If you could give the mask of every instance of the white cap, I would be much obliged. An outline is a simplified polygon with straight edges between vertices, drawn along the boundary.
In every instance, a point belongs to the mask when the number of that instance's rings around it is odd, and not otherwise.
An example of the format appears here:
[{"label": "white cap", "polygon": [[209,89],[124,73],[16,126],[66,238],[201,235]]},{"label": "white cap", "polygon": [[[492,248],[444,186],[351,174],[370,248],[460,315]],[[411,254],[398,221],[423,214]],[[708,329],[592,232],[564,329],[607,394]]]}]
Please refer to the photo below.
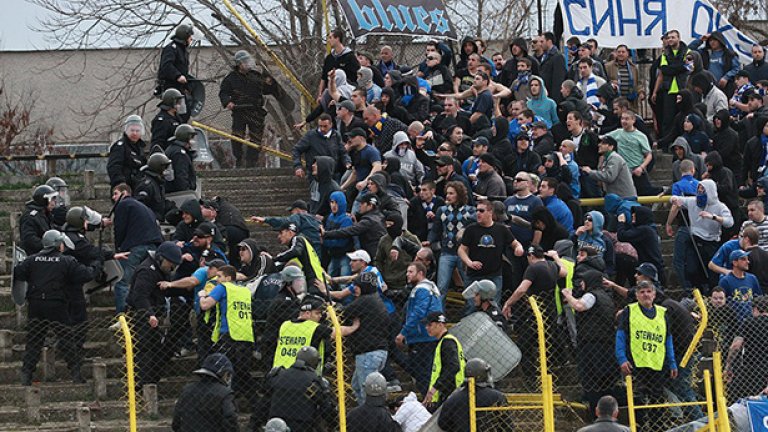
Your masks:
[{"label": "white cap", "polygon": [[351,260],[360,260],[370,264],[371,260],[370,255],[364,250],[360,249],[353,252],[347,253],[347,255],[350,259]]}]

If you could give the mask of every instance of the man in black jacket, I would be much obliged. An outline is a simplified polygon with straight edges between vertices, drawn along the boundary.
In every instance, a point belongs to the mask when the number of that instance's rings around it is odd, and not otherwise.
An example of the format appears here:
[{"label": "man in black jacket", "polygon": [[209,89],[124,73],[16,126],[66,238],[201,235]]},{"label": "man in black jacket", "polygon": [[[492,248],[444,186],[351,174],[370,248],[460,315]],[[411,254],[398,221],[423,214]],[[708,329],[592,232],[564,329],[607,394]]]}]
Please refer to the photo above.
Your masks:
[{"label": "man in black jacket", "polygon": [[420,186],[418,196],[414,196],[410,201],[407,222],[408,230],[419,238],[423,242],[427,241],[437,209],[446,204],[443,198],[435,194],[436,187],[434,182],[430,181],[424,181]]},{"label": "man in black jacket", "polygon": [[56,230],[48,230],[42,237],[42,251],[28,257],[14,268],[14,280],[27,282],[28,322],[26,345],[21,374],[22,385],[30,386],[49,328],[53,330],[60,341],[59,347],[63,350],[63,355],[68,365],[72,379],[77,383],[85,382],[81,375],[79,358],[72,343],[67,304],[68,300],[68,286],[85,283],[93,278],[95,272],[93,268],[82,265],[75,258],[63,255],[64,250],[75,248],[68,237]]},{"label": "man in black jacket", "polygon": [[146,165],[141,169],[141,174],[134,188],[134,194],[136,198],[154,212],[158,221],[162,223],[165,219],[165,214],[176,206],[170,201],[167,201],[165,197],[165,179],[172,174],[169,169],[171,162],[169,158],[162,152],[158,152],[151,155],[148,160]]},{"label": "man in black jacket", "polygon": [[145,149],[145,142],[142,140],[145,130],[143,122],[140,116],[136,115],[129,115],[123,123],[123,136],[117,141],[110,146],[107,168],[111,186],[113,187],[121,183],[126,183],[133,187],[136,186],[141,167],[146,163]]},{"label": "man in black jacket", "polygon": [[325,57],[320,77],[320,82],[317,94],[319,102],[324,90],[328,88],[328,72],[337,69],[342,69],[345,73],[350,84],[354,84],[360,64],[354,51],[344,45],[344,30],[337,28],[328,33],[328,43],[331,47],[331,51]]},{"label": "man in black jacket", "polygon": [[184,191],[195,191],[197,187],[197,182],[195,169],[193,161],[196,153],[192,147],[192,142],[196,135],[196,130],[191,126],[187,124],[180,124],[175,131],[175,139],[168,147],[165,152],[166,156],[171,160],[171,165],[173,169],[173,179],[165,182],[166,193],[170,193]]},{"label": "man in black jacket", "polygon": [[[181,24],[176,28],[171,43],[164,47],[161,54],[160,64],[157,77],[159,89],[163,91],[167,89],[173,88],[183,92],[187,89],[189,74],[189,54],[188,49],[192,42],[194,31],[191,25],[185,24]],[[187,110],[186,102],[182,98],[182,110],[178,113],[182,116],[182,121],[186,122],[189,117]]]},{"label": "man in black jacket", "polygon": [[326,289],[322,266],[317,253],[311,244],[304,236],[299,234],[298,229],[295,223],[285,222],[278,230],[278,239],[281,244],[290,248],[274,257],[274,264],[276,268],[281,269],[291,260],[296,259],[300,264],[306,277],[307,285],[311,294],[326,294]]},{"label": "man in black jacket", "polygon": [[[232,112],[232,134],[241,138],[245,137],[247,127],[249,140],[257,144],[261,144],[265,118],[267,113],[263,107],[264,103],[264,94],[274,94],[278,91],[276,83],[271,76],[256,71],[253,59],[247,51],[236,51],[234,58],[234,69],[222,81],[219,93],[219,97],[223,107]],[[255,166],[259,156],[259,150],[251,147],[244,148],[243,144],[233,141],[231,143],[234,156],[237,164],[243,167]]]},{"label": "man in black jacket", "polygon": [[566,71],[565,58],[555,45],[555,35],[551,32],[545,32],[543,35],[544,53],[540,65],[540,75],[544,81],[547,89],[547,93],[557,104],[563,100],[561,92],[561,85],[566,77]]},{"label": "man in black jacket", "polygon": [[161,102],[157,105],[160,109],[151,122],[151,147],[159,146],[163,151],[168,147],[169,141],[174,135],[176,129],[180,124],[184,123],[178,112],[184,98],[181,92],[173,87],[164,91],[161,97]]},{"label": "man in black jacket", "polygon": [[182,262],[182,256],[181,249],[172,242],[166,241],[159,246],[156,252],[151,253],[136,269],[128,295],[127,302],[136,334],[135,342],[138,350],[136,357],[136,365],[139,376],[138,380],[139,388],[145,384],[156,383],[161,379],[163,367],[169,357],[163,350],[163,332],[159,325],[159,317],[163,318],[166,303],[165,294],[159,286],[159,282],[170,280],[175,268]]},{"label": "man in black jacket", "polygon": [[[260,431],[266,419],[277,417],[283,419],[288,425],[291,431],[304,432],[317,432],[325,430],[332,430],[336,422],[337,409],[332,403],[336,398],[332,395],[328,381],[317,375],[315,369],[320,361],[319,353],[314,347],[304,346],[298,352],[294,364],[288,368],[275,368],[266,376],[266,387],[264,395],[257,403],[252,415],[250,429],[255,432]],[[325,429],[323,423],[329,428]]]},{"label": "man in black jacket", "polygon": [[172,425],[172,430],[176,432],[235,432],[239,431],[237,409],[234,399],[234,394],[230,385],[234,371],[231,363],[225,355],[220,353],[213,353],[206,357],[201,368],[192,372],[200,377],[199,381],[185,385],[178,399],[175,407]]},{"label": "man in black jacket", "polygon": [[[302,163],[301,158],[303,154],[307,170],[310,169],[317,156],[327,156],[333,159],[337,167],[348,167],[351,162],[344,148],[343,142],[336,131],[332,129],[333,123],[332,119],[329,114],[323,113],[318,119],[318,127],[306,133],[293,148],[292,152],[295,175],[302,178],[306,175],[306,171]],[[314,177],[310,174],[308,177],[311,182]]]},{"label": "man in black jacket", "polygon": [[[459,390],[452,394],[444,403],[438,418],[438,427],[447,432],[465,432],[470,429],[469,418],[469,399],[468,380]],[[483,359],[473,358],[467,362],[465,374],[467,379],[471,377],[475,379],[476,391],[476,408],[507,406],[506,398],[503,393],[493,388],[493,384],[490,378],[490,367]],[[477,412],[477,430],[509,430],[513,428],[509,418],[501,412]]]},{"label": "man in black jacket", "polygon": [[44,233],[51,228],[51,212],[56,204],[55,198],[58,194],[52,187],[45,185],[37,186],[32,195],[32,199],[25,204],[25,210],[19,221],[19,225],[21,245],[28,256],[38,252],[43,248],[41,239]]},{"label": "man in black jacket", "polygon": [[370,193],[363,196],[360,206],[360,215],[354,225],[348,227],[330,231],[323,231],[323,238],[327,239],[340,238],[350,238],[358,236],[362,247],[371,256],[375,256],[380,238],[387,234],[384,220],[384,216],[379,209],[379,198],[375,195]]},{"label": "man in black jacket", "polygon": [[125,184],[114,187],[112,199],[115,203],[114,212],[114,236],[116,250],[120,252],[130,252],[127,260],[120,261],[125,276],[115,285],[116,312],[120,313],[125,311],[125,300],[128,293],[128,285],[131,280],[134,270],[147,256],[148,252],[153,249],[163,241],[162,233],[156,221],[155,214],[145,205],[131,197],[131,187]]}]

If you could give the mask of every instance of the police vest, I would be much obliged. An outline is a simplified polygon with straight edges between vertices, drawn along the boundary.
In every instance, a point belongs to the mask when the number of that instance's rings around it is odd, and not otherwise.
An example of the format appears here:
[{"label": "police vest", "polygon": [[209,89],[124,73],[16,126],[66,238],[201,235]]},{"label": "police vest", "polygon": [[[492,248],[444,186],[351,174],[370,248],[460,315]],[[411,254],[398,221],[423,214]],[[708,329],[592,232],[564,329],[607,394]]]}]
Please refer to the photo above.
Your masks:
[{"label": "police vest", "polygon": [[652,319],[647,317],[642,311],[639,303],[634,303],[629,305],[628,309],[629,317],[629,327],[630,349],[635,368],[648,368],[657,371],[661,371],[663,367],[666,353],[665,344],[667,335],[667,331],[665,317],[666,308],[656,305],[656,316]]},{"label": "police vest", "polygon": [[[446,333],[440,340],[437,345],[434,356],[431,376],[430,381],[430,388],[434,386],[442,370],[441,357],[441,350],[442,342],[446,339],[450,339],[456,342],[460,366],[454,378],[455,382],[455,387],[459,388],[465,380],[465,360],[462,346],[456,337]],[[440,398],[440,392],[436,391],[432,398],[432,402],[439,402]]]},{"label": "police vest", "polygon": [[[315,331],[320,324],[311,320],[306,320],[297,322],[289,321],[284,322],[281,326],[277,342],[273,364],[272,368],[281,367],[288,368],[292,366],[295,362],[297,354],[300,348],[311,345],[312,339]],[[322,367],[322,360],[324,356],[324,342],[321,341],[318,351],[321,360],[319,368]]]},{"label": "police vest", "polygon": [[[573,290],[573,277],[575,269],[575,263],[567,259],[561,259],[561,263],[567,270],[567,274],[565,278],[565,289]],[[563,311],[561,287],[557,284],[555,284],[555,290],[554,294],[557,313],[558,316],[562,315]]]},{"label": "police vest", "polygon": [[[251,311],[251,294],[249,289],[245,287],[237,285],[231,282],[222,283],[226,290],[226,314],[230,338],[235,341],[254,342],[253,327],[253,323]],[[217,312],[219,316],[210,339],[215,343],[220,339],[221,316],[220,304],[217,303]]]}]

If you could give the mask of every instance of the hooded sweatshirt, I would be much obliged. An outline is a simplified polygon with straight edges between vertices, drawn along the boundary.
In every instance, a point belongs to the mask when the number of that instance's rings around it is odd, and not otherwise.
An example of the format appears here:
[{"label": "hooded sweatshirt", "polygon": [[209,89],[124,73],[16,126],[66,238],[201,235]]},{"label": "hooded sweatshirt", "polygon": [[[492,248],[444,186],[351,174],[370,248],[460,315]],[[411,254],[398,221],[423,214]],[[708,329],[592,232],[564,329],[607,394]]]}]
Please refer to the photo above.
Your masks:
[{"label": "hooded sweatshirt", "polygon": [[559,119],[557,115],[557,106],[554,100],[550,99],[543,79],[537,76],[530,76],[531,81],[537,80],[541,86],[541,93],[537,96],[532,96],[532,98],[527,101],[527,107],[533,111],[536,115],[541,117],[547,124],[548,129],[559,122]]},{"label": "hooded sweatshirt", "polygon": [[602,255],[606,248],[606,241],[603,239],[602,230],[604,223],[604,216],[599,211],[591,211],[586,214],[592,218],[592,229],[579,235],[578,238],[578,247],[589,246],[593,247]]},{"label": "hooded sweatshirt", "polygon": [[261,254],[261,252],[265,250],[253,239],[249,238],[242,242],[249,251],[252,257],[251,261],[248,263],[242,263],[239,272],[245,275],[249,279],[256,278],[272,272],[273,262],[271,256]]},{"label": "hooded sweatshirt", "polygon": [[335,162],[332,157],[324,156],[317,156],[315,160],[317,164],[317,177],[310,182],[310,195],[309,212],[318,215],[325,217],[330,213],[329,197],[332,192],[340,190],[338,183],[332,177],[335,170]]},{"label": "hooded sweatshirt", "polygon": [[713,150],[718,151],[722,157],[724,166],[730,168],[738,182],[742,177],[742,154],[739,145],[739,140],[738,133],[731,127],[729,111],[725,108],[716,112],[714,117],[720,120],[720,127],[714,126],[715,135],[712,138],[712,146]]},{"label": "hooded sweatshirt", "polygon": [[542,232],[541,240],[539,244],[545,251],[553,248],[555,243],[560,240],[568,239],[569,237],[568,231],[561,225],[557,222],[551,212],[545,207],[536,207],[531,214],[532,227],[538,222],[542,222],[545,226]]},{"label": "hooded sweatshirt", "polygon": [[683,136],[691,147],[691,151],[695,153],[705,153],[711,150],[710,142],[709,138],[704,130],[704,123],[703,119],[700,115],[693,113],[687,115],[685,120],[691,123],[693,127],[691,131],[683,133]]},{"label": "hooded sweatshirt", "polygon": [[[688,210],[688,215],[691,222],[691,230],[692,234],[706,241],[720,241],[721,228],[729,228],[733,226],[734,222],[731,212],[726,205],[719,201],[716,183],[710,179],[705,179],[699,183],[704,187],[706,197],[706,202],[703,207],[697,206],[697,197],[685,197],[679,198],[684,207]],[[700,216],[701,211],[709,212],[724,219],[722,225],[718,222],[709,218],[705,219]]]},{"label": "hooded sweatshirt", "polygon": [[[706,167],[703,158],[699,155],[692,152],[687,140],[683,137],[677,137],[670,147],[670,151],[673,155],[674,160],[672,170],[673,178],[673,182],[676,182],[680,180],[682,176],[680,169],[680,164],[683,160],[687,159],[693,162],[695,170],[695,178],[700,179],[702,174],[706,172]],[[683,148],[684,152],[683,159],[678,159],[675,149],[677,147]]]},{"label": "hooded sweatshirt", "polygon": [[654,264],[660,276],[660,280],[663,285],[664,265],[660,244],[660,239],[653,220],[653,213],[650,208],[642,206],[637,206],[632,208],[632,212],[636,218],[634,224],[629,219],[623,223],[619,223],[617,231],[617,237],[619,241],[627,242],[633,245],[637,252],[639,262],[649,262]]},{"label": "hooded sweatshirt", "polygon": [[[424,166],[418,159],[413,149],[408,145],[405,150],[401,150],[399,145],[393,145],[392,149],[384,154],[384,158],[389,159],[390,157],[398,159],[400,173],[413,185],[419,185],[424,176]],[[399,142],[399,135],[405,135],[405,132],[397,131],[393,140],[393,144]],[[407,139],[407,135],[403,138]]]},{"label": "hooded sweatshirt", "polygon": [[[324,226],[326,231],[330,231],[348,227],[354,225],[351,217],[346,213],[347,203],[346,196],[343,191],[335,191],[330,194],[330,199],[338,204],[337,212],[329,214],[325,221]],[[332,259],[344,256],[347,252],[351,252],[354,248],[353,240],[350,238],[340,238],[336,239],[323,239],[323,251],[328,253]]]}]

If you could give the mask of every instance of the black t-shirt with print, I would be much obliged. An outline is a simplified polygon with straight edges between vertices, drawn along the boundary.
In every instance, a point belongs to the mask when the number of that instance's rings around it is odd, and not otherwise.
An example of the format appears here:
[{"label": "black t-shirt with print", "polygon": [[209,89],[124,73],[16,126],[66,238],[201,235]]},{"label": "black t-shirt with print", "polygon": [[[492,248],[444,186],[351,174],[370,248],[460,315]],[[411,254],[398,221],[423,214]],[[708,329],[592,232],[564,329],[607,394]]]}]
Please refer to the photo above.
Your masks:
[{"label": "black t-shirt with print", "polygon": [[489,227],[485,227],[477,223],[474,223],[466,228],[462,238],[462,244],[468,248],[468,254],[471,260],[481,262],[483,265],[480,270],[467,269],[467,275],[475,278],[480,276],[489,277],[493,277],[501,274],[501,264],[505,248],[516,239],[509,228],[503,225],[496,223]]}]

